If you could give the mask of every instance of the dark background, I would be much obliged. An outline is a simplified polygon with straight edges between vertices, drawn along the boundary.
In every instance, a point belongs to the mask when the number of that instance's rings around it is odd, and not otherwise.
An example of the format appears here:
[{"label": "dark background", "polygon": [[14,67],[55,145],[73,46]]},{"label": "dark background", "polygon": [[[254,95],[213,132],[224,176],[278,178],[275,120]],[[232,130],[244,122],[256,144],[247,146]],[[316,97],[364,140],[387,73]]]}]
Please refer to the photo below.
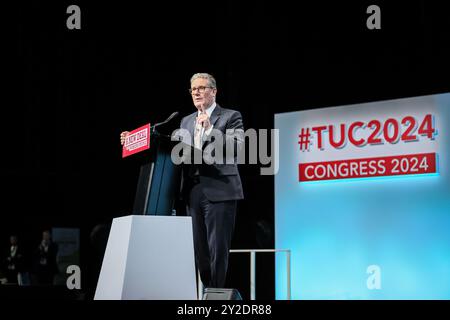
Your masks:
[{"label": "dark background", "polygon": [[[150,3],[144,6],[141,2],[43,1],[18,3],[3,13],[7,26],[3,49],[7,54],[2,63],[4,80],[1,123],[3,142],[0,171],[1,203],[0,246],[7,250],[9,233],[18,233],[23,243],[34,244],[39,242],[42,229],[54,227],[78,227],[81,231],[82,286],[88,294],[95,288],[98,270],[98,250],[106,235],[92,233],[94,226],[110,223],[112,218],[130,214],[133,204],[141,157],[121,159],[120,131],[133,129],[146,123],[162,121],[175,110],[187,115],[195,110],[187,90],[192,73],[207,72],[216,76],[219,90],[217,99],[221,106],[241,110],[246,128],[273,128],[274,113],[423,95],[450,92],[450,19],[445,7],[423,1],[361,1],[357,2],[239,1],[191,1]],[[273,177],[259,175],[259,165],[241,165],[240,170],[246,198],[240,202],[233,248],[274,248],[274,208]],[[266,254],[257,258],[257,299],[274,299],[274,256]],[[247,256],[231,256],[228,286],[239,288],[244,298],[249,296],[249,260]],[[371,3],[381,6],[382,30],[368,30],[366,9]],[[66,8],[73,3],[81,7],[81,30],[68,30]]]}]

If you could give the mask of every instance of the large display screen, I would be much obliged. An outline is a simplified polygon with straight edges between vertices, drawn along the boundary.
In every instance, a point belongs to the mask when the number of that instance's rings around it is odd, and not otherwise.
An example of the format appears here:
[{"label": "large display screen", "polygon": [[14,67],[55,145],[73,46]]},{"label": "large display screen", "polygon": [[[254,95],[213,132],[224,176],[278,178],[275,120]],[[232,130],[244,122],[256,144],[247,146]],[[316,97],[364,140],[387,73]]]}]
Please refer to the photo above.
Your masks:
[{"label": "large display screen", "polygon": [[[449,160],[450,94],[433,95],[277,114],[275,116],[275,128],[279,130],[279,170],[275,177],[275,248],[291,250],[291,299],[450,299],[450,189]],[[280,252],[276,259],[276,299],[287,299],[286,257]]]}]

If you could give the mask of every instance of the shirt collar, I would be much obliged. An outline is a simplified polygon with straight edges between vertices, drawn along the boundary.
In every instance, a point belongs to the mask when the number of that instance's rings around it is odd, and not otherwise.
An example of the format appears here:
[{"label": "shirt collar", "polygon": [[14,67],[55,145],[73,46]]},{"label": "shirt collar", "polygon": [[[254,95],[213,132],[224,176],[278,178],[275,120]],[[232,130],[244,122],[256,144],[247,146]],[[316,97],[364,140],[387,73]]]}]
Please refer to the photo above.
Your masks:
[{"label": "shirt collar", "polygon": [[[211,117],[211,115],[214,110],[216,106],[216,102],[213,102],[213,103],[209,108],[205,110],[209,117]],[[202,114],[201,113],[201,111],[198,111],[198,115]]]}]

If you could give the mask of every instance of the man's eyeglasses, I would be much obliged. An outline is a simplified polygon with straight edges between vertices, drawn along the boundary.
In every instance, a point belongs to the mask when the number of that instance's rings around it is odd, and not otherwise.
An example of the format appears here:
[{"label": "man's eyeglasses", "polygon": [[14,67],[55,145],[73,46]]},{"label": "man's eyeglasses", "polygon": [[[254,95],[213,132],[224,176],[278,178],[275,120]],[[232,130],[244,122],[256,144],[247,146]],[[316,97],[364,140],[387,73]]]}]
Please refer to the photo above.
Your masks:
[{"label": "man's eyeglasses", "polygon": [[204,93],[206,89],[207,88],[214,88],[210,86],[207,86],[209,87],[201,86],[199,87],[194,87],[189,89],[189,93],[192,94],[196,91],[198,91],[200,93]]}]

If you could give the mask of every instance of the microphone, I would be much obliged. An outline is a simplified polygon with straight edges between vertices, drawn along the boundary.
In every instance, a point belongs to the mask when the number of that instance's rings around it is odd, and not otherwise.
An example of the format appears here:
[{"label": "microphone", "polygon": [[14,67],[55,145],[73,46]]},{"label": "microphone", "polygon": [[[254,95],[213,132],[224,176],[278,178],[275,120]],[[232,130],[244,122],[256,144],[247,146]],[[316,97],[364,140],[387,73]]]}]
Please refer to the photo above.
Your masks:
[{"label": "microphone", "polygon": [[176,111],[177,112],[174,112],[164,121],[156,124],[152,126],[152,129],[154,129],[159,126],[167,123],[177,116],[180,113]]},{"label": "microphone", "polygon": [[170,121],[175,117],[178,116],[179,112],[175,111],[177,112],[173,112],[165,121],[165,123],[169,122]]}]

